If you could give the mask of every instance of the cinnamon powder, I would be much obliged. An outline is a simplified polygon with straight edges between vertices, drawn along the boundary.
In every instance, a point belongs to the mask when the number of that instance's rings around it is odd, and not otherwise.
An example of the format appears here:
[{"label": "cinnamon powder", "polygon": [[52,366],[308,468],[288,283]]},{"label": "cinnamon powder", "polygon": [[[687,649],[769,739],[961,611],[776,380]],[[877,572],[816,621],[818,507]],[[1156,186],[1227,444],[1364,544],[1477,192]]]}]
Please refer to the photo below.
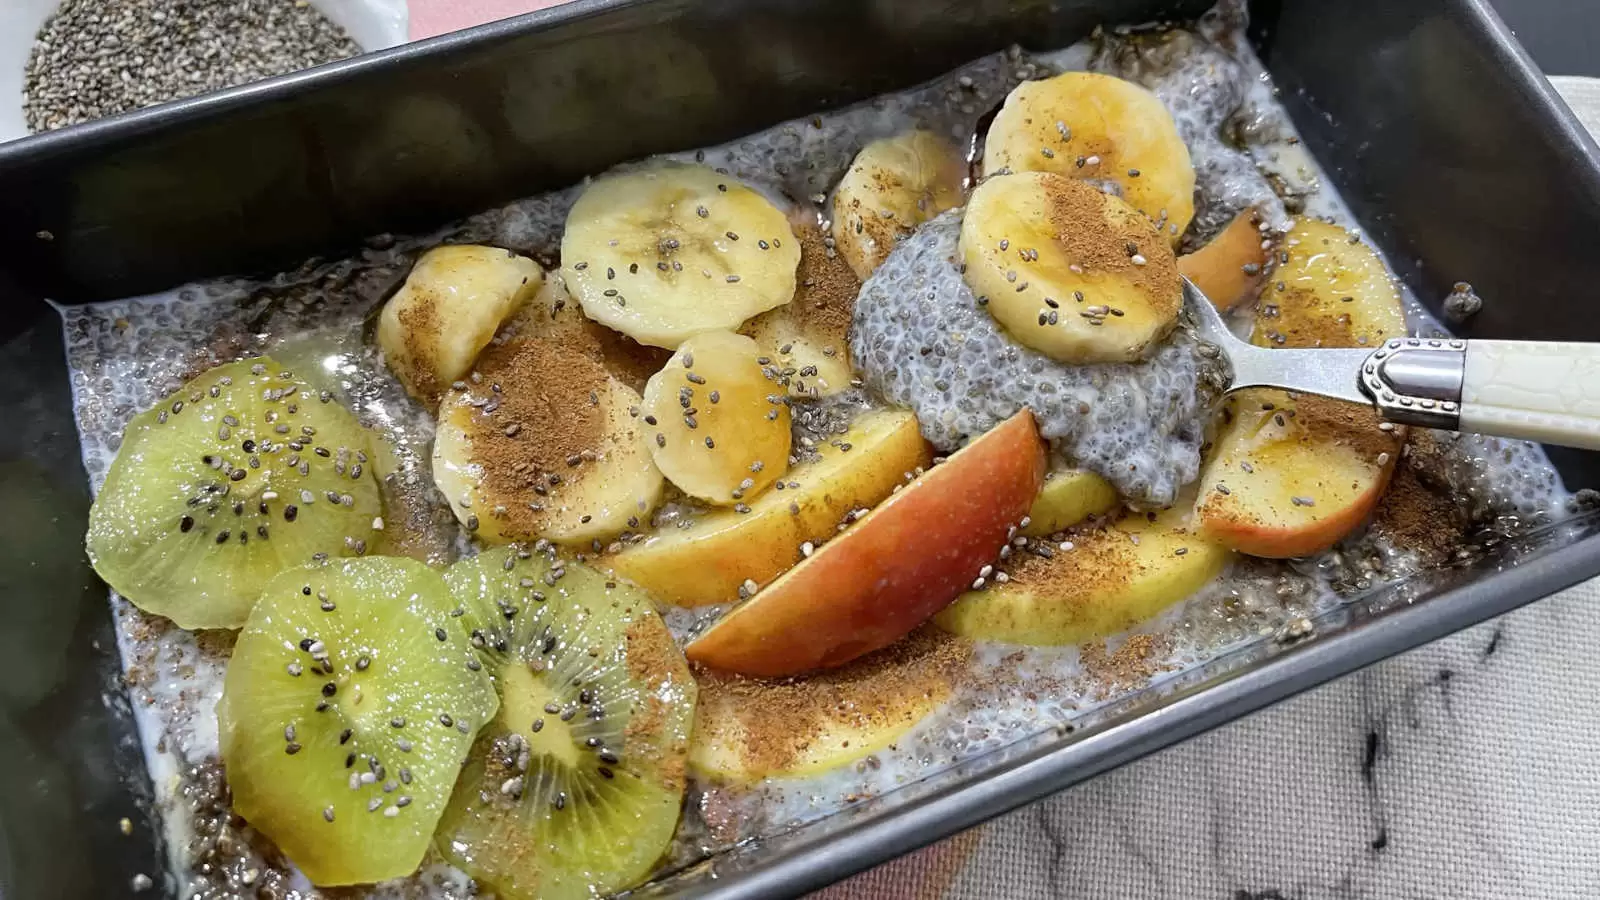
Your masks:
[{"label": "cinnamon powder", "polygon": [[436,403],[442,394],[444,385],[439,384],[429,366],[415,364],[421,360],[426,360],[434,353],[439,341],[443,326],[436,303],[436,298],[430,293],[419,298],[419,302],[402,307],[397,314],[402,330],[404,352],[409,363],[404,368],[415,375],[417,383],[410,385],[415,395],[431,403]]},{"label": "cinnamon powder", "polygon": [[1170,640],[1160,635],[1138,633],[1128,636],[1115,651],[1108,651],[1105,642],[1094,642],[1082,648],[1080,660],[1085,673],[1094,683],[1095,687],[1106,693],[1126,691],[1144,686],[1156,675],[1170,668],[1162,662],[1171,651]]},{"label": "cinnamon powder", "polygon": [[696,670],[700,690],[696,729],[701,738],[736,742],[736,752],[748,768],[760,771],[785,771],[801,763],[815,737],[834,727],[873,732],[911,727],[922,717],[929,701],[941,702],[969,666],[973,646],[967,641],[927,625],[897,643],[841,667],[794,678],[756,679],[704,669]]},{"label": "cinnamon powder", "polygon": [[[1073,550],[1056,552],[1049,559],[1030,552],[1014,554],[1004,569],[1010,581],[1017,589],[1052,598],[1058,604],[1079,608],[1094,604],[1094,597],[1117,593],[1139,575],[1142,567],[1129,534],[1108,526],[1072,532]],[[1063,564],[1062,555],[1070,556],[1071,564]]]},{"label": "cinnamon powder", "polygon": [[552,274],[536,297],[515,314],[502,329],[497,340],[508,342],[520,339],[538,339],[558,344],[582,353],[602,365],[612,375],[636,392],[642,392],[649,378],[661,369],[671,357],[671,351],[644,345],[587,317],[578,302],[571,297],[557,274]]},{"label": "cinnamon powder", "polygon": [[1288,348],[1353,348],[1382,342],[1363,340],[1367,336],[1355,325],[1351,311],[1329,307],[1315,290],[1297,287],[1286,287],[1281,291],[1268,291],[1261,300],[1262,305],[1272,308],[1272,314],[1259,320],[1257,344],[1267,343]]},{"label": "cinnamon powder", "polygon": [[824,242],[823,232],[816,226],[808,224],[796,228],[801,248],[801,257],[797,273],[797,291],[790,307],[798,318],[827,345],[835,346],[841,353],[845,352],[847,335],[861,283],[839,253],[830,254]]},{"label": "cinnamon powder", "polygon": [[651,619],[639,619],[631,624],[625,636],[627,650],[626,663],[630,679],[647,693],[643,703],[634,705],[625,733],[625,750],[635,756],[648,751],[656,768],[659,784],[671,791],[681,790],[686,782],[685,746],[657,747],[667,727],[670,709],[661,696],[663,687],[674,676],[687,680],[682,654],[672,637],[659,622]]},{"label": "cinnamon powder", "polygon": [[469,395],[473,403],[484,402],[473,413],[472,448],[475,459],[482,465],[484,490],[491,496],[520,499],[500,509],[482,511],[503,519],[511,533],[537,534],[543,517],[528,504],[542,505],[545,496],[582,474],[605,435],[606,415],[601,403],[609,389],[609,377],[604,367],[590,356],[567,346],[537,339],[524,339],[491,348],[480,357]]},{"label": "cinnamon powder", "polygon": [[[1040,179],[1050,223],[1058,241],[1067,258],[1083,269],[1086,275],[1110,275],[1133,285],[1149,302],[1158,319],[1175,318],[1182,302],[1179,272],[1171,246],[1147,218],[1128,208],[1119,215],[1113,199],[1085,181],[1059,176]],[[1135,254],[1145,259],[1142,265],[1134,261]]]},{"label": "cinnamon powder", "polygon": [[1396,469],[1389,487],[1375,513],[1372,526],[1374,532],[1397,546],[1417,551],[1425,565],[1437,565],[1445,561],[1466,542],[1466,523],[1458,507],[1446,493],[1431,488],[1419,477],[1416,454],[1409,454]]},{"label": "cinnamon powder", "polygon": [[1364,459],[1373,463],[1382,454],[1397,454],[1400,448],[1400,438],[1397,431],[1388,432],[1378,429],[1382,419],[1372,408],[1340,400],[1307,394],[1297,396],[1293,403],[1294,413],[1306,439],[1318,441],[1331,439],[1349,447]]},{"label": "cinnamon powder", "polygon": [[591,320],[584,319],[583,332],[587,340],[580,342],[578,348],[605,367],[613,376],[636,392],[642,393],[649,379],[663,368],[672,355],[671,350],[643,345],[629,337]]}]

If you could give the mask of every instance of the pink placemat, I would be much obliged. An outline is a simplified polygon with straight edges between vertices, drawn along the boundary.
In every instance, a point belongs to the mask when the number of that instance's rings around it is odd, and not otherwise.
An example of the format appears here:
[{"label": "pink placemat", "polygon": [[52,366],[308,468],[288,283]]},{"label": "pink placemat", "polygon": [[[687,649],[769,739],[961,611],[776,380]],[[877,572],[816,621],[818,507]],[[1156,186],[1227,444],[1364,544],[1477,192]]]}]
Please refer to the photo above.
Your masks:
[{"label": "pink placemat", "polygon": [[558,5],[566,0],[409,0],[409,36],[415,40],[481,24],[538,9]]}]

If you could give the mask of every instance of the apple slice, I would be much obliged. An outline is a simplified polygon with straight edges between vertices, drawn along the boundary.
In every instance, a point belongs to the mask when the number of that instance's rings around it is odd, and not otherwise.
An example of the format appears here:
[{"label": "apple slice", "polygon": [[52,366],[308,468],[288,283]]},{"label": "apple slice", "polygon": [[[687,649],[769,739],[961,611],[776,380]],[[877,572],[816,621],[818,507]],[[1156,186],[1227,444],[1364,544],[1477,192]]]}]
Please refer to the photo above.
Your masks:
[{"label": "apple slice", "polygon": [[765,680],[707,670],[696,672],[699,691],[689,764],[698,775],[723,782],[748,783],[767,778],[807,777],[847,766],[871,754],[893,747],[905,734],[947,702],[969,667],[973,647],[965,640],[933,628],[922,628],[892,645],[835,669],[796,679]]},{"label": "apple slice", "polygon": [[1117,505],[1118,497],[1113,487],[1100,476],[1085,470],[1067,469],[1047,471],[1044,484],[1028,513],[1029,522],[1021,532],[1025,536],[1044,536],[1065,530],[1092,516],[1106,513]]},{"label": "apple slice", "polygon": [[1078,644],[1121,632],[1151,617],[1202,588],[1220,573],[1231,555],[1223,546],[1194,535],[1187,526],[1188,510],[1173,508],[1158,514],[1132,514],[1111,525],[1069,537],[1063,544],[1044,544],[1048,557],[1024,550],[1003,567],[1006,581],[990,580],[983,589],[968,593],[934,617],[937,625],[956,634],[976,639],[1049,646]]},{"label": "apple slice", "polygon": [[1376,347],[1385,339],[1408,334],[1399,290],[1381,258],[1357,235],[1337,225],[1300,216],[1281,245],[1288,258],[1274,271],[1273,282],[1260,300],[1252,341],[1259,345],[1297,348],[1320,347]]},{"label": "apple slice", "polygon": [[[1272,559],[1310,555],[1329,547],[1366,521],[1382,497],[1404,440],[1404,428],[1381,429],[1378,415],[1364,406],[1310,396],[1294,397],[1281,391],[1251,390],[1235,393],[1228,408],[1230,416],[1202,473],[1196,512],[1199,532],[1239,552]],[[1252,340],[1259,345],[1294,347],[1373,347],[1390,337],[1406,333],[1404,313],[1394,280],[1377,254],[1354,234],[1332,224],[1304,217],[1297,219],[1283,245],[1287,258],[1278,266],[1273,283],[1259,303]]]},{"label": "apple slice", "polygon": [[1220,311],[1227,312],[1254,298],[1267,265],[1270,242],[1261,234],[1259,216],[1253,207],[1242,211],[1220,232],[1201,248],[1177,259],[1179,272],[1193,282]]},{"label": "apple slice", "polygon": [[1230,400],[1231,422],[1219,438],[1202,477],[1196,510],[1202,534],[1240,552],[1266,558],[1289,558],[1309,555],[1330,547],[1365,521],[1381,499],[1403,443],[1398,429],[1382,432],[1375,412],[1357,405],[1310,395],[1292,399],[1284,391],[1262,390],[1242,391]]},{"label": "apple slice", "polygon": [[689,607],[735,601],[746,581],[765,584],[804,558],[806,542],[818,546],[835,536],[839,525],[852,510],[874,507],[917,470],[930,464],[930,452],[911,413],[897,410],[864,413],[838,441],[818,446],[819,459],[797,465],[783,477],[784,490],[769,489],[750,502],[748,513],[722,509],[693,520],[687,527],[668,527],[608,559],[613,573],[640,586],[659,600]]},{"label": "apple slice", "polygon": [[685,649],[690,660],[713,668],[773,678],[837,666],[894,642],[954,600],[999,553],[1041,489],[1047,452],[1030,411],[1024,409],[913,481],[828,544],[732,611]]}]

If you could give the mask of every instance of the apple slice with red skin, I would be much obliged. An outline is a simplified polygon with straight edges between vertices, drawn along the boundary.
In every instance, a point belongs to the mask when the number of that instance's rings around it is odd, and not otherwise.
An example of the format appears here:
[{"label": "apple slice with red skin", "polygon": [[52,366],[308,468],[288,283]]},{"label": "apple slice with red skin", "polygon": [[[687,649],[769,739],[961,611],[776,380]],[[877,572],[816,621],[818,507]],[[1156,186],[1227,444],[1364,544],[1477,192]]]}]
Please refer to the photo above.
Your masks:
[{"label": "apple slice with red skin", "polygon": [[1400,454],[1403,434],[1379,430],[1380,419],[1374,411],[1341,401],[1307,395],[1294,399],[1280,390],[1255,389],[1237,392],[1230,401],[1231,422],[1219,434],[1213,453],[1202,474],[1196,517],[1200,534],[1236,551],[1263,558],[1293,558],[1311,555],[1331,547],[1366,521],[1382,498]]},{"label": "apple slice with red skin", "polygon": [[1031,412],[1025,409],[986,433],[891,496],[839,536],[726,615],[685,649],[690,660],[713,668],[764,677],[780,677],[843,664],[897,641],[969,589],[982,567],[994,561],[1041,488],[1048,457]]},{"label": "apple slice with red skin", "polygon": [[[1266,558],[1298,558],[1328,549],[1366,521],[1383,497],[1404,439],[1404,429],[1383,425],[1371,407],[1311,396],[1294,397],[1272,389],[1247,389],[1231,396],[1228,419],[1202,472],[1196,519],[1198,533],[1238,552]],[[1407,333],[1403,307],[1393,277],[1373,249],[1339,225],[1301,217],[1284,240],[1281,261],[1273,277],[1276,288],[1260,300],[1252,341],[1268,347],[1376,347],[1389,337]]]}]

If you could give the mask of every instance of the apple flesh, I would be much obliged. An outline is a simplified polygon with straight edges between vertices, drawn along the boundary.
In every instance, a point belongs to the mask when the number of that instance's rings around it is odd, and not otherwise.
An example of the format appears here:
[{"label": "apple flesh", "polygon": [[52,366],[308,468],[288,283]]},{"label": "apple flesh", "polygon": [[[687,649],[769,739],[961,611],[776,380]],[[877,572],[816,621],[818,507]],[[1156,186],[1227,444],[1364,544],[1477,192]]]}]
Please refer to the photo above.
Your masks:
[{"label": "apple flesh", "polygon": [[1052,544],[1048,559],[1025,551],[1014,556],[1005,582],[990,581],[983,589],[970,592],[934,617],[936,625],[968,638],[1038,646],[1074,645],[1116,634],[1152,617],[1204,587],[1220,573],[1232,555],[1223,546],[1195,535],[1187,526],[1188,509],[1170,509],[1152,517],[1136,512],[1113,524],[1070,536],[1061,544]]},{"label": "apple flesh", "polygon": [[1187,278],[1222,312],[1230,311],[1255,297],[1267,266],[1270,242],[1261,234],[1257,212],[1252,208],[1241,212],[1220,232],[1201,248],[1178,258],[1177,265],[1181,274]]},{"label": "apple flesh", "polygon": [[838,526],[852,510],[874,507],[908,479],[912,473],[931,464],[931,454],[914,417],[904,410],[864,413],[837,442],[818,446],[819,459],[794,466],[784,477],[785,490],[768,489],[749,503],[750,513],[722,509],[699,518],[686,528],[668,527],[606,559],[612,573],[641,587],[660,601],[688,607],[734,602],[746,580],[764,585],[804,558],[802,548],[808,541],[817,547],[838,534]]},{"label": "apple flesh", "polygon": [[685,649],[690,660],[712,668],[764,677],[778,677],[838,666],[897,641],[956,598],[972,584],[981,568],[995,559],[1038,494],[1046,467],[1046,448],[1030,411],[1023,410],[913,481],[828,544],[729,613]]},{"label": "apple flesh", "polygon": [[1077,525],[1089,517],[1106,513],[1117,505],[1118,498],[1114,488],[1100,476],[1085,470],[1068,469],[1051,471],[1046,474],[1044,484],[1028,513],[1028,523],[1020,533],[1029,537],[1049,535]]},{"label": "apple flesh", "polygon": [[1375,411],[1328,398],[1305,396],[1294,399],[1280,390],[1242,390],[1230,400],[1231,423],[1225,428],[1203,473],[1196,513],[1201,534],[1242,553],[1265,558],[1294,558],[1326,550],[1366,521],[1381,499],[1400,453],[1400,431],[1382,432]]},{"label": "apple flesh", "polygon": [[696,775],[725,783],[745,784],[769,778],[801,778],[843,768],[871,754],[891,748],[924,719],[945,705],[970,667],[971,642],[927,626],[891,646],[834,669],[800,678],[769,680],[707,670],[696,672],[699,689],[689,763]]}]

